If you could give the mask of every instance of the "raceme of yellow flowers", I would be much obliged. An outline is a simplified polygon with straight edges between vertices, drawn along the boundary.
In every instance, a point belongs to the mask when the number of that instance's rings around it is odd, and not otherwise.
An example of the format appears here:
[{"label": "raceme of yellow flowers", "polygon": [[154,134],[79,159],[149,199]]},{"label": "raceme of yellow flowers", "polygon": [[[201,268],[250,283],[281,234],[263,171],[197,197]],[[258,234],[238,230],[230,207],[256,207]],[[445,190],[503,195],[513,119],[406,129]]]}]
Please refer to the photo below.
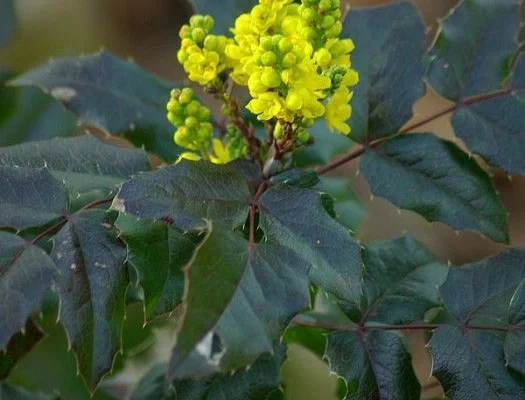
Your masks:
[{"label": "raceme of yellow flowers", "polygon": [[[236,19],[232,37],[210,35],[214,22],[210,16],[195,15],[180,31],[182,43],[177,56],[191,80],[206,86],[221,87],[228,76],[237,84],[248,88],[251,99],[245,107],[262,121],[274,121],[276,140],[284,124],[292,125],[302,141],[307,141],[306,129],[312,125],[315,119],[324,117],[329,128],[346,135],[351,132],[347,121],[351,116],[352,87],[358,83],[358,73],[351,68],[350,54],[354,48],[353,40],[340,38],[342,30],[340,0],[302,0],[300,5],[289,0],[261,0],[249,13],[243,14]],[[178,128],[174,140],[180,146],[190,150],[198,150],[207,158],[215,162],[226,162],[243,155],[242,134],[229,126],[230,137],[236,141],[235,146],[230,146],[217,139],[213,140],[209,112],[184,89],[181,93],[174,92],[168,106],[168,118]]]}]

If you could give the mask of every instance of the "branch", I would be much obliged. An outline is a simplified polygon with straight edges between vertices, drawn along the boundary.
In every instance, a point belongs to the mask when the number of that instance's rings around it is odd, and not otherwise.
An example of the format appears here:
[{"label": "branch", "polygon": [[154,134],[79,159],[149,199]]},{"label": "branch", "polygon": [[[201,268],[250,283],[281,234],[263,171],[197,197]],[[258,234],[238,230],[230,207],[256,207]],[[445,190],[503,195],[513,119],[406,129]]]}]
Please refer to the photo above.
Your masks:
[{"label": "branch", "polygon": [[[334,324],[304,320],[299,317],[295,317],[291,322],[291,324],[314,328],[330,330],[349,331],[358,332],[379,330],[383,331],[400,330],[434,330],[449,324],[412,324],[390,325],[377,325],[341,324]],[[517,325],[507,326],[493,326],[471,325],[466,324],[461,327],[465,330],[479,330],[502,331],[509,332],[507,331],[525,330],[525,327]]]},{"label": "branch", "polygon": [[[465,98],[456,103],[445,108],[427,117],[420,121],[401,129],[398,134],[405,134],[421,127],[456,110],[460,105],[469,105],[492,99],[501,96],[511,93],[511,88],[504,88],[495,91]],[[394,135],[376,140],[369,143],[369,133],[366,131],[364,145],[358,149],[317,169],[318,176],[341,166],[362,155],[368,147],[373,148],[397,135]]]}]

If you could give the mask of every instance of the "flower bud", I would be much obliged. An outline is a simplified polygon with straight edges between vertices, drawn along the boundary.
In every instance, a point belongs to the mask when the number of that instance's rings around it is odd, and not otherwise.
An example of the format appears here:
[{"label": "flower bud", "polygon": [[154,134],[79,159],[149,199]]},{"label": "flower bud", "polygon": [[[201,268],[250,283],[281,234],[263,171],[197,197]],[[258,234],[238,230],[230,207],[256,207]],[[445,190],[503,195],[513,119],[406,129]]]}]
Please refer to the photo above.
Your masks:
[{"label": "flower bud", "polygon": [[297,138],[303,143],[307,143],[309,139],[310,135],[309,135],[308,131],[307,131],[303,129],[298,132]]},{"label": "flower bud", "polygon": [[190,88],[184,88],[181,93],[179,97],[179,100],[180,104],[189,104],[194,98],[194,91]]},{"label": "flower bud", "polygon": [[260,60],[261,60],[262,65],[266,66],[270,66],[274,65],[277,61],[277,57],[275,53],[270,51],[267,51],[262,55]]},{"label": "flower bud", "polygon": [[194,117],[190,116],[185,119],[184,124],[187,128],[193,128],[197,127],[199,123],[197,119]]},{"label": "flower bud", "polygon": [[266,69],[261,76],[261,82],[265,85],[271,88],[275,88],[279,86],[281,83],[281,78],[279,73],[278,73],[273,69]]},{"label": "flower bud", "polygon": [[293,49],[293,45],[291,41],[289,39],[285,38],[284,38],[280,40],[278,44],[279,50],[284,54],[289,52]]}]

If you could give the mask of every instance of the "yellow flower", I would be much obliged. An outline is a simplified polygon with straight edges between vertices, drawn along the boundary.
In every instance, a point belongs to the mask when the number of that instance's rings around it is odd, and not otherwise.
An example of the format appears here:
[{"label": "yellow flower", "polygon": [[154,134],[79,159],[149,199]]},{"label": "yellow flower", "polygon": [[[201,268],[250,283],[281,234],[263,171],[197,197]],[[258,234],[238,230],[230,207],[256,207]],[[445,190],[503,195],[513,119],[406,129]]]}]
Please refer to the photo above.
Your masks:
[{"label": "yellow flower", "polygon": [[283,108],[283,101],[276,92],[265,92],[250,101],[246,108],[259,117],[256,117],[260,120],[269,120],[273,118],[278,116]]},{"label": "yellow flower", "polygon": [[201,160],[201,158],[198,154],[191,152],[183,152],[178,158],[176,162],[177,163],[183,160],[197,161]]},{"label": "yellow flower", "polygon": [[225,146],[222,141],[215,137],[212,141],[212,147],[213,153],[210,153],[210,161],[216,164],[224,164],[234,160],[228,149],[226,144]]},{"label": "yellow flower", "polygon": [[326,107],[325,119],[330,130],[336,130],[346,135],[350,134],[351,128],[346,122],[351,116],[352,110],[349,103],[353,94],[348,88],[343,86],[334,93]]}]

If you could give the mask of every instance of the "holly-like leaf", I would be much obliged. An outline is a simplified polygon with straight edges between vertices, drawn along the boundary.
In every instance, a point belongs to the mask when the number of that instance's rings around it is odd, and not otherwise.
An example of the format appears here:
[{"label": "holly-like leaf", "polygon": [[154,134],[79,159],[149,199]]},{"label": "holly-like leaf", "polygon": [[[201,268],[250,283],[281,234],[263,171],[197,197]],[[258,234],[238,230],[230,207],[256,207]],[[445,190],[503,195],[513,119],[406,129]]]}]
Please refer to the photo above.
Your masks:
[{"label": "holly-like leaf", "polygon": [[246,219],[248,208],[248,200],[251,194],[246,180],[236,169],[228,165],[216,165],[206,162],[181,161],[175,165],[164,168],[154,172],[142,174],[125,183],[113,203],[113,209],[143,218],[168,220],[183,230],[197,229],[203,229],[207,226],[205,220],[211,220],[236,226],[242,224]]},{"label": "holly-like leaf", "polygon": [[473,229],[498,242],[508,242],[507,214],[499,199],[488,175],[478,166],[476,162],[454,144],[440,139],[430,134],[416,134],[397,137],[376,148],[366,151],[362,158],[360,167],[368,182],[372,193],[386,198],[398,207],[416,212],[429,221],[440,221],[456,229]]},{"label": "holly-like leaf", "polygon": [[220,2],[205,0],[190,0],[196,13],[199,14],[210,15],[215,19],[215,23],[213,31],[215,34],[226,35],[230,34],[230,30],[234,25],[234,19],[241,13],[249,12],[252,7],[259,3],[257,0],[224,0]]},{"label": "holly-like leaf", "polygon": [[168,386],[165,379],[166,367],[163,363],[156,366],[140,381],[132,395],[130,400],[172,400],[176,399],[195,400],[255,400],[272,398],[276,400],[280,398],[280,388],[281,384],[280,369],[285,357],[284,346],[279,346],[274,355],[263,355],[248,369],[241,369],[230,375],[217,374],[203,380],[187,380],[177,381]]},{"label": "holly-like leaf", "polygon": [[30,318],[27,322],[23,330],[11,338],[6,347],[6,351],[0,353],[0,381],[6,379],[15,365],[41,341],[44,336],[44,334],[36,322]]},{"label": "holly-like leaf", "polygon": [[0,47],[4,46],[9,42],[13,35],[15,30],[16,20],[13,0],[0,0]]},{"label": "holly-like leaf", "polygon": [[344,179],[325,176],[320,177],[321,184],[320,188],[333,199],[333,206],[336,218],[336,220],[355,232],[363,220],[366,212],[364,207],[360,200],[354,192],[350,184]]},{"label": "holly-like leaf", "polygon": [[416,8],[411,2],[405,1],[395,4],[377,8],[350,9],[344,23],[343,37],[351,38],[355,44],[355,49],[352,53],[352,66],[359,72],[359,81],[352,100],[353,115],[349,122],[352,130],[351,139],[362,142],[368,134],[369,140],[393,134],[411,118],[413,103],[425,94],[425,88],[423,82],[424,70],[423,57],[426,47],[425,26]]},{"label": "holly-like leaf", "polygon": [[291,249],[300,254],[311,264],[310,277],[313,282],[340,298],[350,301],[357,301],[360,294],[360,286],[362,265],[359,245],[352,239],[348,230],[330,217],[323,206],[320,193],[314,190],[299,188],[282,184],[273,187],[266,191],[260,198],[260,225],[269,240]]},{"label": "holly-like leaf", "polygon": [[184,274],[182,269],[190,261],[196,244],[194,240],[177,229],[163,222],[156,222],[144,219],[139,219],[126,214],[121,214],[115,224],[119,232],[119,237],[126,243],[128,251],[127,264],[136,270],[138,281],[144,291],[145,319],[149,321],[156,317],[166,313],[172,312],[181,301],[184,291]]},{"label": "holly-like leaf", "polygon": [[313,140],[313,144],[303,147],[293,155],[294,165],[298,167],[305,167],[326,164],[337,155],[348,152],[352,145],[352,141],[347,136],[334,132],[330,132],[324,120],[318,120],[308,131]]},{"label": "holly-like leaf", "polygon": [[126,254],[125,248],[118,242],[109,224],[111,222],[103,210],[88,210],[76,213],[70,217],[68,221],[55,237],[56,244],[51,255],[58,268],[56,284],[60,300],[60,319],[65,329],[78,362],[78,369],[90,388],[95,388],[103,375],[111,369],[114,357],[121,348],[120,340],[122,323],[125,310],[125,295],[128,282],[127,275],[124,265]]},{"label": "holly-like leaf", "polygon": [[253,363],[261,354],[273,352],[273,342],[278,339],[289,322],[298,312],[309,305],[308,264],[289,249],[272,243],[250,243],[237,233],[216,224],[209,228],[208,236],[199,248],[188,272],[188,286],[185,297],[185,315],[170,362],[168,374],[169,379],[197,378],[223,371],[230,371]]},{"label": "holly-like leaf", "polygon": [[352,332],[339,331],[328,335],[326,355],[332,371],[345,379],[348,391],[345,399],[359,400],[364,399],[419,400],[421,387],[413,370],[410,356],[402,339],[397,332],[387,331],[373,331],[363,334]]},{"label": "holly-like leaf", "polygon": [[0,202],[2,206],[0,210],[0,226],[13,228],[20,230],[32,227],[42,226],[63,216],[67,210],[68,200],[66,187],[51,174],[46,168],[38,169],[13,167],[0,165]]},{"label": "holly-like leaf", "polygon": [[440,382],[446,394],[450,399],[475,400],[481,399],[488,400],[513,400],[521,398],[525,393],[525,380],[513,374],[506,368],[503,350],[504,335],[500,332],[480,330],[473,330],[465,333],[457,326],[444,326],[435,331],[429,344],[432,356],[433,374]]},{"label": "holly-like leaf", "polygon": [[10,338],[16,333],[23,329],[29,316],[39,310],[44,292],[51,286],[53,275],[56,269],[52,260],[42,249],[27,242],[23,239],[10,233],[0,231],[0,349],[4,349]]},{"label": "holly-like leaf", "polygon": [[[525,98],[523,94],[525,87],[525,56],[521,55],[517,62],[509,86],[497,95],[489,96],[485,100],[474,102],[460,102],[451,120],[457,136],[464,140],[470,150],[480,155],[491,164],[502,168],[509,173],[525,174],[525,131]],[[475,82],[483,82],[477,76]],[[500,22],[501,16],[497,15]]]},{"label": "holly-like leaf", "polygon": [[455,100],[499,89],[502,82],[508,74],[511,60],[518,50],[518,39],[520,15],[518,0],[464,0],[440,23],[440,29],[433,46],[429,51],[428,82],[439,93],[448,99]]},{"label": "holly-like leaf", "polygon": [[166,119],[165,105],[168,100],[172,84],[146,72],[134,63],[121,60],[107,52],[103,51],[95,54],[79,58],[61,58],[30,71],[9,82],[13,85],[20,86],[35,85],[51,95],[61,102],[70,110],[78,116],[80,122],[100,128],[114,134],[123,134],[138,146],[143,145],[146,149],[156,153],[168,160],[174,160],[180,151],[173,142],[171,133],[173,128]]},{"label": "holly-like leaf", "polygon": [[43,93],[40,89],[31,87],[19,88],[9,87],[3,85],[14,75],[0,68],[0,146],[12,145],[27,141],[50,139],[54,137],[76,136],[77,129],[75,116],[64,108],[61,104],[51,97]]},{"label": "holly-like leaf", "polygon": [[408,236],[402,236],[396,239],[369,244],[363,252],[363,261],[365,266],[360,318],[364,321],[382,324],[404,324],[423,319],[425,312],[439,304],[439,294],[438,289],[446,279],[448,271],[447,265],[439,262],[433,257],[423,245]]},{"label": "holly-like leaf", "polygon": [[78,137],[26,143],[0,149],[0,169],[4,166],[37,169],[46,168],[57,179],[64,182],[69,189],[74,192],[83,192],[100,189],[111,192],[115,190],[116,186],[133,174],[150,169],[147,155],[143,150],[121,148],[106,144],[91,135]]},{"label": "holly-like leaf", "polygon": [[508,365],[525,375],[525,281],[524,279],[514,294],[510,302],[509,325],[515,327],[515,328],[509,331],[505,340],[505,354]]},{"label": "holly-like leaf", "polygon": [[0,399],[4,400],[59,400],[58,396],[48,394],[32,392],[26,390],[26,389],[6,383],[0,382]]},{"label": "holly-like leaf", "polygon": [[[509,304],[518,287],[525,277],[525,248],[506,250],[491,258],[450,270],[446,281],[441,288],[441,293],[446,309],[456,322],[456,326],[448,325],[441,327],[434,333],[429,345],[432,353],[434,374],[440,381],[447,395],[452,399],[499,399],[511,399],[520,398],[525,392],[525,381],[518,374],[507,367],[509,362],[505,359],[504,342],[514,313],[509,312]],[[512,330],[521,330],[520,325],[512,326]],[[511,354],[510,360],[514,360],[515,354]]]}]

